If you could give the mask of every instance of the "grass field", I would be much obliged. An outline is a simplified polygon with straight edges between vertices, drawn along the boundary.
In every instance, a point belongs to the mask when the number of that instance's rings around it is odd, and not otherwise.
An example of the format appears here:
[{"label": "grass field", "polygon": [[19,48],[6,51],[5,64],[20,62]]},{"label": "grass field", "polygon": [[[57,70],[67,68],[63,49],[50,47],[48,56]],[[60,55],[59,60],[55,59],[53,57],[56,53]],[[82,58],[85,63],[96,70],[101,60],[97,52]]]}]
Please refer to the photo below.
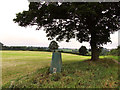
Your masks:
[{"label": "grass field", "polygon": [[[8,82],[10,80],[18,77],[22,75],[24,75],[28,73],[30,73],[40,68],[49,66],[51,62],[52,53],[51,52],[47,52],[31,51],[2,51],[2,81],[3,81],[2,83],[4,84]],[[88,57],[81,56],[66,54],[62,54],[63,63],[64,62],[68,62],[68,63],[70,62],[82,60],[90,58]]]},{"label": "grass field", "polygon": [[63,68],[62,73],[54,74],[48,74],[48,70],[51,62],[52,53],[48,52],[30,51],[2,51],[2,73],[3,87],[8,87],[11,85],[11,81],[14,82],[14,87],[39,88],[39,87],[46,88],[59,88],[57,87],[68,88],[73,87],[73,88],[77,87],[78,88],[88,88],[93,87],[91,88],[100,87],[108,88],[106,87],[112,88],[117,87],[118,83],[117,77],[118,79],[117,71],[118,69],[117,64],[110,60],[106,59],[107,60],[102,60],[95,62],[85,61],[87,62],[81,62],[88,59],[90,59],[90,57],[88,56],[81,56],[70,54],[62,54]]},{"label": "grass field", "polygon": [[106,58],[112,58],[120,62],[120,56],[106,56]]}]

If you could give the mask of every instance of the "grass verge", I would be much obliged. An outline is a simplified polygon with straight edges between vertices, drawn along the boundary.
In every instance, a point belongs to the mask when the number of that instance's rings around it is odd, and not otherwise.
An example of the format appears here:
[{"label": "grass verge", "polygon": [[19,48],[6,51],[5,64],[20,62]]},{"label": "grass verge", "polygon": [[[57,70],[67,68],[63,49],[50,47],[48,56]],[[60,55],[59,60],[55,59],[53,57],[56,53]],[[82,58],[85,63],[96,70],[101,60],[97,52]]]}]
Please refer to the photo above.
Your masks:
[{"label": "grass verge", "polygon": [[6,84],[3,85],[3,88],[117,88],[118,86],[118,64],[117,64],[111,60],[105,59],[101,59],[101,60],[93,62],[91,61],[80,61],[68,62],[64,63],[62,67],[62,71],[61,73],[51,74],[49,72],[49,67],[41,68],[36,70],[36,71],[23,76],[21,76],[16,79],[14,79],[10,81]]}]

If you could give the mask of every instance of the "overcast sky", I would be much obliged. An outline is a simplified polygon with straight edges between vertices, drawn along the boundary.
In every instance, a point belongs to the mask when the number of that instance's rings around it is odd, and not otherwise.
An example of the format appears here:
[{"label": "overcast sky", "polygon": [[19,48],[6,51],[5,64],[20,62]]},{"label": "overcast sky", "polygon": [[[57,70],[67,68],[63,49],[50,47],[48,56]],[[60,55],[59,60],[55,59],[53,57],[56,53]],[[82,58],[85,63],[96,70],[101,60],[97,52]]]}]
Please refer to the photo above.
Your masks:
[{"label": "overcast sky", "polygon": [[[4,0],[1,0],[0,5],[0,43],[1,41],[4,45],[11,46],[33,46],[48,47],[48,46],[50,42],[50,40],[49,42],[46,36],[46,33],[42,30],[37,31],[35,30],[35,26],[33,27],[26,27],[28,28],[18,26],[18,24],[13,22],[13,18],[17,17],[16,16],[16,13],[21,12],[24,10],[28,10],[28,8],[29,2],[26,0],[6,0],[8,1]],[[61,49],[62,48],[79,48],[83,45],[84,45],[88,48],[90,48],[90,47],[89,43],[80,43],[74,39],[73,39],[68,43],[64,41],[58,43]],[[109,49],[114,48],[116,48],[118,45],[118,32],[115,32],[115,33],[111,35],[111,37],[112,43],[110,43],[106,45],[104,45],[104,47]]]}]

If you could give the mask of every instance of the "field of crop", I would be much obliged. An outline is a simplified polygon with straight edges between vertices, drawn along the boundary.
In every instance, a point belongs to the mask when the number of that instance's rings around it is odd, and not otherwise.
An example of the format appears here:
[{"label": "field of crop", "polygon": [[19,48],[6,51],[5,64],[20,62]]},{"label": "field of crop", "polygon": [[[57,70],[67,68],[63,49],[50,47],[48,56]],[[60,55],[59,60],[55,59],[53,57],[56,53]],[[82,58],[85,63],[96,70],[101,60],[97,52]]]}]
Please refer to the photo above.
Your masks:
[{"label": "field of crop", "polygon": [[[20,76],[22,76],[28,73],[30,73],[40,68],[50,66],[52,55],[52,53],[51,52],[47,52],[31,51],[2,51],[2,81],[3,81],[2,83],[4,84],[8,82],[9,80],[14,79]],[[77,61],[82,60],[90,58],[88,57],[81,56],[66,54],[62,54],[63,63],[64,62],[68,62],[68,63],[73,61]]]}]

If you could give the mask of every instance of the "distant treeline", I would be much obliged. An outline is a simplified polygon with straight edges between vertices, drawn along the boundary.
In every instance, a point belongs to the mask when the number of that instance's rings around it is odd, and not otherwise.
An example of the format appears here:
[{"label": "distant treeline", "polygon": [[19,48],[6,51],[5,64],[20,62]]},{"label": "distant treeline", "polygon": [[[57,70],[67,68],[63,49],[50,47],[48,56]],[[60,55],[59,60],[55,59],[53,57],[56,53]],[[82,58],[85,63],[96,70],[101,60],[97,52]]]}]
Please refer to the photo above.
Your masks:
[{"label": "distant treeline", "polygon": [[[2,46],[2,50],[17,50],[30,51],[46,51],[51,52],[51,50],[47,47],[39,47],[25,46]],[[79,50],[80,49],[75,49],[63,48],[59,48],[57,51],[64,53],[68,53],[80,55]],[[115,54],[107,51],[109,50],[103,49],[101,53],[99,54],[102,55],[108,55],[109,54],[110,55]],[[91,51],[89,50],[87,50],[88,54],[87,52],[86,56],[90,56],[91,55]],[[114,51],[116,52],[115,49]]]},{"label": "distant treeline", "polygon": [[109,51],[108,55],[120,56],[120,46],[119,46],[115,49],[113,49]]},{"label": "distant treeline", "polygon": [[30,47],[24,46],[2,46],[2,50],[23,50],[36,51],[51,51],[46,47],[36,47],[28,46]]},{"label": "distant treeline", "polygon": [[[52,51],[47,47],[40,47],[26,46],[2,46],[1,49],[4,50],[24,50],[37,51]],[[57,51],[69,53],[73,53],[71,52],[75,53],[79,53],[80,52],[76,49],[75,49],[61,48],[60,50],[60,47]]]},{"label": "distant treeline", "polygon": [[63,53],[66,53],[75,54],[79,55],[79,49],[74,49],[62,48],[63,49],[59,49],[57,50]]},{"label": "distant treeline", "polygon": [[[0,49],[5,50],[17,50],[30,51],[46,51],[50,52],[51,50],[47,47],[39,47],[25,46],[2,46],[2,48]],[[63,48],[59,48],[57,51],[61,52],[66,53],[79,54],[79,50],[77,49],[73,49]]]},{"label": "distant treeline", "polygon": [[[30,51],[46,51],[51,52],[51,50],[47,47],[39,47],[25,46],[6,46],[1,43],[0,44],[0,50],[17,50]],[[108,55],[119,56],[120,56],[120,47],[119,45],[116,49],[112,49],[110,50],[103,48],[101,49],[100,56]],[[59,48],[57,51],[64,53],[68,53],[80,55],[79,49],[75,49],[63,48]],[[87,50],[88,53],[85,55],[90,56],[91,55],[91,51],[92,50],[88,49]]]}]

